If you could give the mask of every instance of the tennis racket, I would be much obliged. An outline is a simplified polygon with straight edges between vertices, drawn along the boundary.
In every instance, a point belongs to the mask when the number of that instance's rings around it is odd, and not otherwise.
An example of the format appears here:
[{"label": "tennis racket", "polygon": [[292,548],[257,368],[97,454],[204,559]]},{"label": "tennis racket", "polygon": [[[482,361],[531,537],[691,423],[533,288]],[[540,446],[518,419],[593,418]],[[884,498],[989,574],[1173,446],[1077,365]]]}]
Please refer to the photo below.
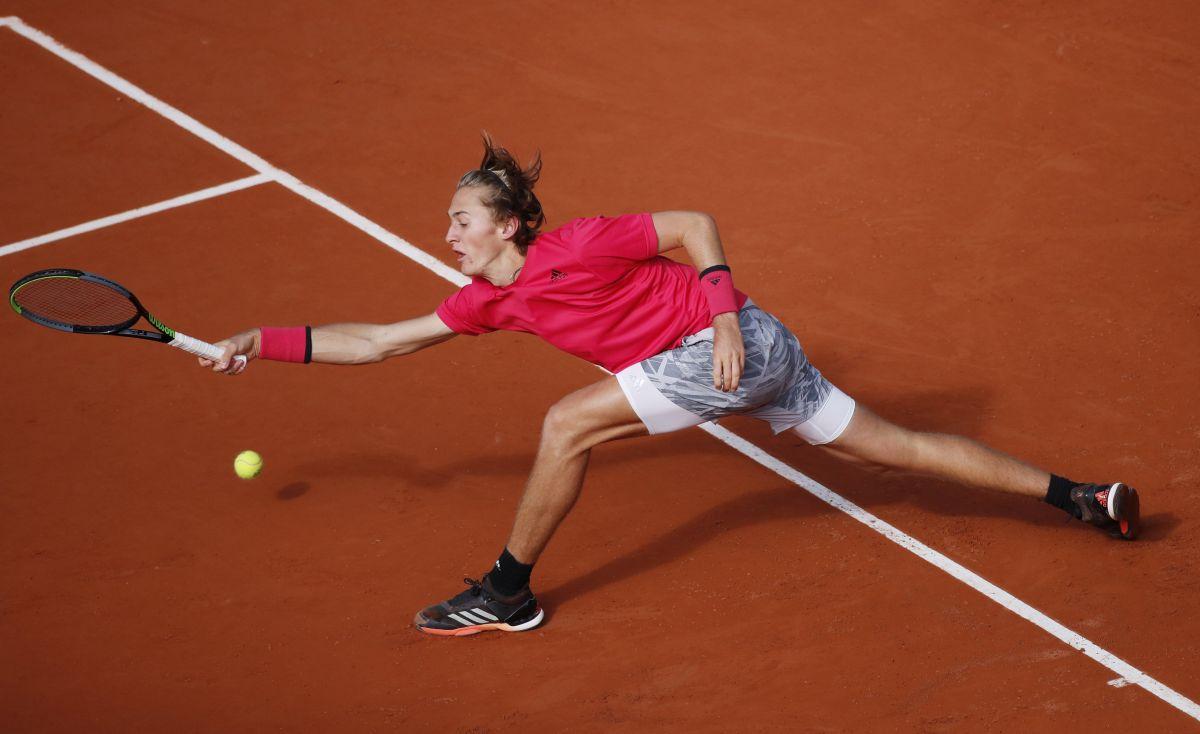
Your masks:
[{"label": "tennis racket", "polygon": [[[132,292],[117,283],[97,275],[74,269],[46,269],[24,276],[10,288],[9,302],[14,311],[37,324],[65,332],[122,336],[161,342],[216,362],[223,356],[223,350],[211,344],[183,334],[167,326],[149,313]],[[143,318],[154,327],[154,331],[130,328]],[[239,354],[235,359],[244,362],[246,358]]]}]

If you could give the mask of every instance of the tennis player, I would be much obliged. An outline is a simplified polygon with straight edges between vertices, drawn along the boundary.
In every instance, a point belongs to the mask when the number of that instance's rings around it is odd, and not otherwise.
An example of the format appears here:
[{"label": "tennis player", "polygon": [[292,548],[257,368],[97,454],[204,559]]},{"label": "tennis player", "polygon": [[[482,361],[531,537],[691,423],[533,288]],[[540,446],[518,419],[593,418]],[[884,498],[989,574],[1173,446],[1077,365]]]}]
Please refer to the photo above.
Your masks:
[{"label": "tennis player", "polygon": [[[562,398],[546,414],[536,457],[506,546],[481,580],[466,579],[469,589],[415,614],[416,628],[435,635],[460,636],[488,630],[519,631],[535,628],[545,616],[529,586],[533,566],[580,493],[592,446],[616,439],[674,431],[736,413],[767,421],[775,433],[790,432],[842,459],[878,468],[928,475],[971,486],[1038,498],[1119,538],[1133,539],[1138,531],[1138,492],[1123,483],[1077,484],[960,436],[912,431],[886,421],[836,387],[810,363],[795,336],[782,323],[735,288],[714,218],[699,212],[675,211],[577,219],[542,233],[545,217],[533,189],[540,175],[540,156],[527,169],[485,135],[482,164],[462,176],[449,205],[449,228],[445,237],[470,283],[441,303],[433,313],[391,324],[338,324],[318,327],[254,328],[216,344],[225,350],[219,363],[201,359],[201,366],[236,375],[246,367],[234,358],[363,365],[418,351],[462,334],[474,336],[498,330],[529,331],[563,350],[606,368],[614,374]],[[681,264],[661,255],[683,247],[693,265]]]}]

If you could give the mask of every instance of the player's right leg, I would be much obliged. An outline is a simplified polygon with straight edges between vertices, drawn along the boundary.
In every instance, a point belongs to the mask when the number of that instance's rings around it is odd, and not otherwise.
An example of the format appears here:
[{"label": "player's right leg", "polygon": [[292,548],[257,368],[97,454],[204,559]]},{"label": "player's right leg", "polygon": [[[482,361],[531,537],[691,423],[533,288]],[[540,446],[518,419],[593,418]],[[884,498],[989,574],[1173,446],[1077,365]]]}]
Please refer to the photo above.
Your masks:
[{"label": "player's right leg", "polygon": [[972,486],[1042,498],[1045,494],[1051,474],[965,437],[947,434],[913,431],[885,420],[861,404],[856,404],[854,414],[845,430],[834,440],[819,447],[834,455],[874,470],[929,475]]},{"label": "player's right leg", "polygon": [[[1115,536],[1133,540],[1139,529],[1140,510],[1137,491],[1123,483],[1100,484],[1077,484],[1061,478],[965,437],[947,434],[913,431],[887,421],[861,405],[854,405],[852,417],[840,435],[819,447],[838,457],[877,470],[927,475],[971,486],[1024,495],[1044,500],[1089,523],[1107,530]],[[803,426],[795,431],[804,437]]]}]

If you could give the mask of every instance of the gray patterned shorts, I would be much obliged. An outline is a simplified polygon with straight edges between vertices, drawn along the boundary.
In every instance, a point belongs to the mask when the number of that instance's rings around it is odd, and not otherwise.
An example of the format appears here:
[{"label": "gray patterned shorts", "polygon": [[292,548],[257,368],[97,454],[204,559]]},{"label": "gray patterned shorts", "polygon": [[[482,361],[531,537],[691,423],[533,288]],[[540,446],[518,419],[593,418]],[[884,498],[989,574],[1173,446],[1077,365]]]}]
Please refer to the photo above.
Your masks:
[{"label": "gray patterned shorts", "polygon": [[745,346],[745,365],[737,390],[725,393],[712,386],[713,350],[713,330],[709,328],[683,339],[680,346],[646,359],[619,372],[617,378],[630,403],[651,433],[668,432],[733,414],[748,415],[769,422],[776,434],[795,427],[809,443],[820,444],[835,440],[848,425],[854,410],[854,401],[829,382],[808,360],[797,339],[778,319],[748,301],[737,314]]}]

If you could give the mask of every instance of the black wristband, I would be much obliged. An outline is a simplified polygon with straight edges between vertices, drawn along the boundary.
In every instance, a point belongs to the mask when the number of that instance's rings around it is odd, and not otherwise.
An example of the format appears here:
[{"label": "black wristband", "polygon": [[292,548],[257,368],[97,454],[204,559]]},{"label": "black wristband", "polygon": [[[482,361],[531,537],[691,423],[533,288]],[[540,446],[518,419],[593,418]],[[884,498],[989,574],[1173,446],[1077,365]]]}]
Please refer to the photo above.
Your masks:
[{"label": "black wristband", "polygon": [[307,325],[305,327],[305,344],[304,363],[310,363],[312,358],[312,327]]},{"label": "black wristband", "polygon": [[700,272],[698,277],[701,279],[710,272],[719,271],[731,272],[729,266],[721,264],[711,266]]}]

